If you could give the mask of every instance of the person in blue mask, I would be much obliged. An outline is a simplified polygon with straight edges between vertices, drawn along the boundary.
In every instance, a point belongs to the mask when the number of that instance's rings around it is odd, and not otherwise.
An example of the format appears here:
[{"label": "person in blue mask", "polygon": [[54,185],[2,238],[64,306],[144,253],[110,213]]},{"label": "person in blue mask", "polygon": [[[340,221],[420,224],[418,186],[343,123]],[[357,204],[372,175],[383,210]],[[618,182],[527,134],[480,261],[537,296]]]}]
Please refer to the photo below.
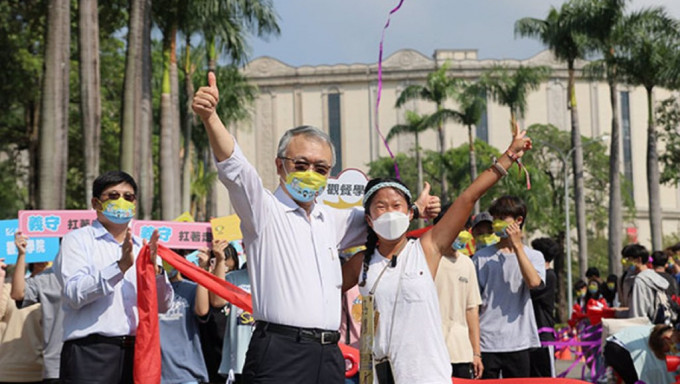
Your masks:
[{"label": "person in blue mask", "polygon": [[[139,237],[133,236],[128,224],[136,213],[137,185],[130,175],[121,171],[111,171],[98,176],[93,183],[91,204],[96,211],[97,218],[92,224],[73,231],[64,236],[54,266],[57,279],[62,288],[63,330],[64,343],[61,354],[60,367],[60,379],[66,383],[129,383],[133,381],[132,376],[135,336],[138,322],[137,309],[137,280],[135,262],[143,243]],[[157,256],[158,231],[154,231],[150,241],[151,259],[156,266],[156,281],[159,312],[164,313],[172,306],[173,290]]]}]

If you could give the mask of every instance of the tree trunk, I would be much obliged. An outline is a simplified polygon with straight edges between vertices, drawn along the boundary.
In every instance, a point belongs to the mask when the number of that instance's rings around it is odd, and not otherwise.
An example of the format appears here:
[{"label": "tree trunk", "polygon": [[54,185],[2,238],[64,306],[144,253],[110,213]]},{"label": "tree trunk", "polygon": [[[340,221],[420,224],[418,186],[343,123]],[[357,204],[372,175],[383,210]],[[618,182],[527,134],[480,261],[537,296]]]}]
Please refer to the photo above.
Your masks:
[{"label": "tree trunk", "polygon": [[583,148],[582,145],[575,92],[575,86],[573,60],[568,63],[569,70],[568,93],[569,106],[571,113],[571,142],[574,153],[573,154],[572,164],[573,168],[575,209],[577,229],[578,245],[579,269],[579,274],[580,278],[585,278],[585,274],[588,267],[588,258],[587,237],[584,180]]},{"label": "tree trunk", "polygon": [[92,197],[92,185],[99,172],[99,164],[101,121],[100,74],[99,51],[98,2],[90,0],[80,0],[79,7],[80,89],[81,93],[80,107],[84,146],[84,175],[85,205],[89,207]]},{"label": "tree trunk", "polygon": [[41,120],[39,136],[39,162],[38,209],[63,209],[65,205],[65,197],[68,151],[68,117],[70,58],[70,0],[49,0],[48,7],[45,59],[44,65],[45,69],[40,116]]},{"label": "tree trunk", "polygon": [[[219,182],[215,182],[208,188],[208,192],[206,198],[202,200],[206,203],[203,211],[205,216],[205,220],[209,219],[217,216],[217,199],[219,186]],[[209,71],[216,72],[217,68],[217,57],[216,44],[214,36],[210,36],[206,39],[207,41],[208,65]],[[209,145],[205,150],[204,157],[204,171],[207,175],[208,172],[216,172],[216,166]]]},{"label": "tree trunk", "polygon": [[564,240],[564,232],[559,232],[554,239],[558,242],[562,250],[561,257],[556,257],[553,262],[553,267],[555,271],[557,278],[556,303],[555,312],[556,322],[561,323],[566,321],[571,310],[568,306],[567,297],[567,290],[572,288],[567,286],[566,279],[566,273],[565,264],[566,256]]},{"label": "tree trunk", "polygon": [[647,138],[647,174],[648,196],[652,246],[652,250],[662,250],[662,218],[660,204],[660,175],[658,162],[657,141],[657,136],[655,126],[652,95],[652,88],[647,88],[648,125]]},{"label": "tree trunk", "polygon": [[172,149],[174,155],[172,157],[174,172],[174,176],[172,180],[175,191],[174,207],[175,217],[181,214],[181,208],[182,204],[181,195],[182,191],[181,186],[181,162],[180,158],[181,142],[181,121],[180,112],[179,91],[176,43],[177,25],[173,25],[170,34],[170,83],[172,110]]},{"label": "tree trunk", "polygon": [[[469,152],[470,172],[471,184],[477,177],[477,173],[476,156],[474,144],[474,139],[472,131],[472,125],[468,125]],[[473,212],[476,216],[480,211],[480,203],[478,199],[475,203]]]},{"label": "tree trunk", "polygon": [[141,86],[138,94],[135,98],[138,102],[139,108],[136,119],[139,130],[139,148],[137,152],[139,156],[139,179],[138,183],[141,193],[139,202],[141,206],[140,217],[148,221],[152,218],[154,195],[154,175],[152,143],[153,112],[152,103],[151,34],[151,0],[140,0],[143,4],[143,20],[141,38],[141,69],[137,75]]},{"label": "tree trunk", "polygon": [[164,43],[163,52],[164,62],[162,86],[161,100],[160,143],[160,184],[161,206],[161,214],[162,220],[171,220],[178,216],[176,201],[179,199],[179,191],[176,187],[175,180],[179,175],[175,166],[176,163],[174,159],[177,155],[175,151],[173,141],[175,125],[173,121],[174,116],[171,89],[171,80],[170,61],[171,51],[175,45],[171,44],[170,33],[164,34]]},{"label": "tree trunk", "polygon": [[192,96],[194,93],[194,88],[192,79],[194,70],[190,58],[190,35],[187,33],[185,44],[186,49],[184,70],[185,78],[185,89],[187,96],[186,112],[184,124],[184,152],[182,170],[182,201],[181,212],[186,212],[191,210],[191,167],[193,158],[192,151],[192,146],[191,135],[194,119],[194,114],[191,107],[192,101]]},{"label": "tree trunk", "polygon": [[144,29],[144,0],[131,0],[130,5],[130,16],[129,21],[123,95],[121,119],[120,164],[120,169],[137,178],[141,176],[136,172],[135,155],[135,137],[135,133],[139,119],[139,99],[142,87],[140,74],[142,69],[142,44]]},{"label": "tree trunk", "polygon": [[609,200],[609,222],[608,237],[609,273],[621,276],[622,270],[620,251],[622,246],[622,233],[623,229],[622,218],[622,205],[620,171],[620,132],[618,104],[617,84],[611,75],[608,79],[610,90],[610,99],[612,111],[611,132],[610,163],[609,172],[610,183]]},{"label": "tree trunk", "polygon": [[28,175],[28,203],[25,209],[37,209],[38,192],[37,188],[39,183],[38,181],[39,175],[39,137],[40,121],[39,117],[40,106],[39,102],[28,101],[25,106],[25,115],[26,129],[28,140],[28,154],[29,158]]},{"label": "tree trunk", "polygon": [[[419,135],[417,131],[415,133],[415,152],[417,167],[417,195],[419,196],[423,189],[424,185],[423,174],[422,159],[420,150],[419,139]],[[425,223],[421,217],[417,222],[418,228],[423,228]],[[422,215],[425,212],[421,212]]]},{"label": "tree trunk", "polygon": [[[446,153],[445,148],[445,133],[443,124],[441,119],[438,124],[438,136],[440,156],[442,161],[442,165],[440,177],[441,177],[441,200],[442,206],[448,203],[449,199],[448,191],[447,170],[444,164],[445,156]],[[437,103],[437,109],[438,111],[442,109],[441,105]]]}]

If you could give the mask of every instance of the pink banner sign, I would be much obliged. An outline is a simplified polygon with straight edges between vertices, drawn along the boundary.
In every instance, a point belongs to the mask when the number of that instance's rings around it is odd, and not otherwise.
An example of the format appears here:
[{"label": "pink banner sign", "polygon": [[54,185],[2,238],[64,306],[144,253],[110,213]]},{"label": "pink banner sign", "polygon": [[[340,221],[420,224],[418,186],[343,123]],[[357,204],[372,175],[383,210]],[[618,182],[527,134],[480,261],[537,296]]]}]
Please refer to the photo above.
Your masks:
[{"label": "pink banner sign", "polygon": [[212,229],[210,223],[200,222],[151,221],[147,221],[137,220],[132,223],[132,228],[133,234],[137,235],[146,240],[150,239],[154,229],[158,229],[160,237],[159,242],[168,248],[179,249],[196,249],[202,247],[211,247],[212,241]]},{"label": "pink banner sign", "polygon": [[20,232],[29,237],[62,237],[67,233],[71,231],[88,225],[97,218],[95,210],[21,210],[18,215]]}]

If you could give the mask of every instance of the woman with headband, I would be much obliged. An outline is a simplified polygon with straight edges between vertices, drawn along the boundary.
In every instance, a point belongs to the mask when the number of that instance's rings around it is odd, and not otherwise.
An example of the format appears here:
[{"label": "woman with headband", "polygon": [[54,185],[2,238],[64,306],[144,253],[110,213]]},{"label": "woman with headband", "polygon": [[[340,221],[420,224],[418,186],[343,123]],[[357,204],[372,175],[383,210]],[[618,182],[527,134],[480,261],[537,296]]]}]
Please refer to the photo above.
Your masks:
[{"label": "woman with headband", "polygon": [[481,174],[456,200],[440,221],[418,239],[407,239],[406,232],[414,213],[411,207],[412,195],[403,183],[395,179],[373,179],[366,185],[363,203],[369,228],[365,251],[354,256],[343,267],[343,291],[358,283],[366,305],[374,302],[375,316],[371,316],[375,331],[372,346],[372,352],[379,384],[400,383],[451,383],[451,367],[441,328],[441,322],[434,279],[442,255],[451,246],[464,225],[476,201],[499,180],[507,174],[507,170],[532,146],[530,139],[522,132],[516,136],[506,152],[488,169]]}]

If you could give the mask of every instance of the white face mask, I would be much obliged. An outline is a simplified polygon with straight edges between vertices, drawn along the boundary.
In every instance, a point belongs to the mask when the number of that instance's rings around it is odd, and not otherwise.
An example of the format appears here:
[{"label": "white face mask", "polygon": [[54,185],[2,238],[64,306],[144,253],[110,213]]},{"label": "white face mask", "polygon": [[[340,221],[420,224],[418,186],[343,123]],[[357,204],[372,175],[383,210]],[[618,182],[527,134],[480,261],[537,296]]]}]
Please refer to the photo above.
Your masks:
[{"label": "white face mask", "polygon": [[386,212],[373,221],[373,229],[377,235],[386,240],[396,240],[405,233],[409,225],[409,216],[401,212],[393,211],[391,212]]}]

